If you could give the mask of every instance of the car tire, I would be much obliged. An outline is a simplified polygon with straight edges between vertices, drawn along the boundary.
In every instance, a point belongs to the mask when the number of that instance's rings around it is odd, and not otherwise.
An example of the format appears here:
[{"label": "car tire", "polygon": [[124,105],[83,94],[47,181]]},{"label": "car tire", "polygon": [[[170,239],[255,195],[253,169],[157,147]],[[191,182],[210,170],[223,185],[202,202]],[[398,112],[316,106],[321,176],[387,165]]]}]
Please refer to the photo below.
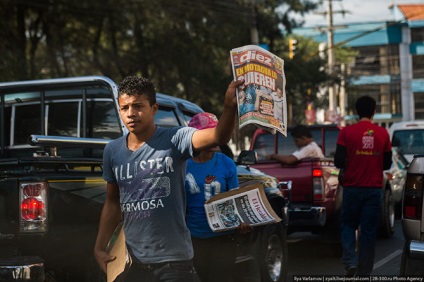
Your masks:
[{"label": "car tire", "polygon": [[322,243],[327,245],[329,247],[325,249],[328,250],[330,255],[333,256],[340,257],[342,254],[341,232],[340,229],[340,217],[341,211],[335,211],[332,216],[332,217],[328,219],[324,227],[320,228],[319,238]]},{"label": "car tire", "polygon": [[259,256],[257,257],[261,272],[262,282],[279,282],[286,281],[288,270],[288,260],[287,231],[286,225],[282,222],[274,224],[266,225],[262,232]]},{"label": "car tire", "polygon": [[400,271],[400,276],[406,276],[408,271],[407,271],[409,263],[408,251],[409,241],[406,241],[404,245],[401,262]]},{"label": "car tire", "polygon": [[107,282],[107,277],[100,268],[93,256],[88,259],[77,268],[67,269],[66,276],[56,281],[72,282],[76,281],[83,282]]},{"label": "car tire", "polygon": [[411,241],[407,240],[404,245],[401,262],[400,269],[400,276],[411,276],[422,277],[424,274],[424,270],[422,266],[422,260],[420,259],[416,259],[410,257],[409,248]]},{"label": "car tire", "polygon": [[380,224],[378,234],[380,238],[387,238],[391,237],[394,233],[395,215],[395,210],[394,203],[391,191],[390,189],[385,189],[383,192],[382,211]]}]

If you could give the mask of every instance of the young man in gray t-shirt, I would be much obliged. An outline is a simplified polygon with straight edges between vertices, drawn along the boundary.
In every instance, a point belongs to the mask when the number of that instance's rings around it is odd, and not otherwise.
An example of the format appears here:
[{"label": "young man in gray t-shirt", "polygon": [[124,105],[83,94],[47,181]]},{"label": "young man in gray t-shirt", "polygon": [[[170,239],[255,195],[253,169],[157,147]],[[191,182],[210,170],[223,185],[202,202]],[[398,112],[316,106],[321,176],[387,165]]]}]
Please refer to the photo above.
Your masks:
[{"label": "young man in gray t-shirt", "polygon": [[98,234],[94,249],[95,256],[102,270],[106,271],[107,263],[115,259],[105,252],[105,247],[119,222],[123,219],[127,247],[133,259],[133,263],[124,281],[163,281],[170,278],[174,281],[186,282],[194,279],[192,263],[193,251],[189,232],[185,223],[185,210],[186,206],[184,186],[186,162],[195,152],[214,146],[226,144],[231,137],[237,112],[236,87],[241,86],[244,81],[234,81],[229,84],[224,101],[224,110],[216,127],[202,130],[197,130],[189,127],[161,128],[154,125],[154,115],[159,111],[153,84],[147,79],[129,75],[119,86],[118,97],[120,116],[130,133],[109,143],[104,150],[104,178],[107,182],[107,194],[100,221]]}]

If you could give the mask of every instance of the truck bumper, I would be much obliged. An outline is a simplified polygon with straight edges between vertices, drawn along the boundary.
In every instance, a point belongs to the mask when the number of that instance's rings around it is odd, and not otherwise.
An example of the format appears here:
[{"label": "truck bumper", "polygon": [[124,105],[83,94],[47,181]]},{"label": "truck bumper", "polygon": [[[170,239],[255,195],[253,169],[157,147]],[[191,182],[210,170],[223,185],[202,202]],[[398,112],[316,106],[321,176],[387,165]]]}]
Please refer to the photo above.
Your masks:
[{"label": "truck bumper", "polygon": [[289,207],[289,226],[324,226],[326,221],[326,211],[325,207]]},{"label": "truck bumper", "polygon": [[29,257],[15,257],[7,259],[0,259],[0,281],[28,281],[41,282],[45,280],[44,265],[44,261],[39,257]]},{"label": "truck bumper", "polygon": [[421,260],[424,259],[424,242],[416,241],[410,241],[408,246],[407,249],[410,258],[419,259]]}]

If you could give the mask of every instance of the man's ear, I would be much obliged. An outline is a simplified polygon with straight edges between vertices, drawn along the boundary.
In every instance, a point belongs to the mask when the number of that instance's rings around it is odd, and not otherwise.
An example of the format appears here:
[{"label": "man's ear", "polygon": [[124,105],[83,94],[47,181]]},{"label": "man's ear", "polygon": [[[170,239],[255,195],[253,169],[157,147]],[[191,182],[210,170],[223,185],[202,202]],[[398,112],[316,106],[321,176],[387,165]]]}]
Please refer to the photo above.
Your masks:
[{"label": "man's ear", "polygon": [[158,103],[156,103],[152,105],[153,112],[155,115],[158,111],[159,107]]}]

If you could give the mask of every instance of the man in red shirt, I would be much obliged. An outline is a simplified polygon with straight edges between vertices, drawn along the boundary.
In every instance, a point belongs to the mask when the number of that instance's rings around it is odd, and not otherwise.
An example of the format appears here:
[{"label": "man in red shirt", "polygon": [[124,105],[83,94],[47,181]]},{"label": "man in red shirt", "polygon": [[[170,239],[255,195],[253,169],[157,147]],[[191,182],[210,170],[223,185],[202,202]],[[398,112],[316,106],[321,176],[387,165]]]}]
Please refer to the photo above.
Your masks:
[{"label": "man in red shirt", "polygon": [[[345,266],[347,276],[369,276],[373,269],[376,237],[381,213],[382,199],[383,171],[390,168],[392,161],[391,145],[389,135],[386,129],[371,123],[376,110],[376,102],[372,97],[362,96],[356,102],[356,110],[359,117],[359,122],[342,129],[338,137],[335,158],[335,165],[344,171],[342,182],[344,188],[343,193],[343,201],[341,217],[341,237],[343,249],[342,261]],[[355,231],[359,228],[360,232],[360,237],[358,256],[355,251],[356,237]]]}]

